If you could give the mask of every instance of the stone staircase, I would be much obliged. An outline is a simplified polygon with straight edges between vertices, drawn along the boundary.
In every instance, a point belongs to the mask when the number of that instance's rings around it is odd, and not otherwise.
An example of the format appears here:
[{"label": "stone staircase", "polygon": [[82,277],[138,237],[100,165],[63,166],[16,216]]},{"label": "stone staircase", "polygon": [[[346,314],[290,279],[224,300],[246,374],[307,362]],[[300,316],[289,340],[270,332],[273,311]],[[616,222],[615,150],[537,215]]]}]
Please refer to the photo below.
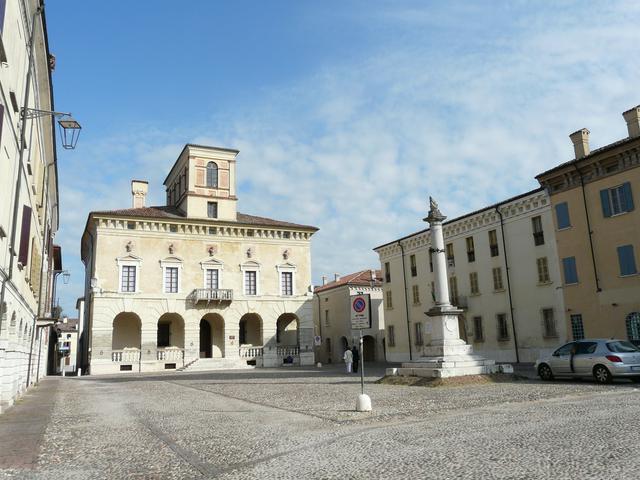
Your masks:
[{"label": "stone staircase", "polygon": [[253,369],[254,367],[247,364],[245,359],[237,358],[200,358],[186,364],[183,368],[179,369],[179,371],[186,371],[190,372],[197,371],[224,370],[239,369]]}]

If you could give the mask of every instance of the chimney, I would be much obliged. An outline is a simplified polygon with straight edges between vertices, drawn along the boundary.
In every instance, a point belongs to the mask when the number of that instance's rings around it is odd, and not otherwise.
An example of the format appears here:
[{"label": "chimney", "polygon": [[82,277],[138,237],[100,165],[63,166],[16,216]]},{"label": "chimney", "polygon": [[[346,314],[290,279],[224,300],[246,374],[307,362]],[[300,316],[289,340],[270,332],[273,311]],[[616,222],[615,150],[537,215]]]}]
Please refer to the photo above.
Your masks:
[{"label": "chimney", "polygon": [[327,281],[327,277],[326,276],[322,276],[322,284],[323,286],[326,285]]},{"label": "chimney", "polygon": [[640,105],[639,105],[626,111],[622,114],[627,124],[629,138],[635,138],[640,137]]},{"label": "chimney", "polygon": [[139,180],[131,180],[132,202],[133,208],[140,208],[145,207],[145,200],[148,190],[148,182]]},{"label": "chimney", "polygon": [[334,281],[337,282],[340,280],[340,275],[338,273],[334,273]]},{"label": "chimney", "polygon": [[590,154],[589,141],[589,136],[590,132],[587,128],[583,128],[569,135],[574,147],[575,157],[577,159],[581,159]]}]

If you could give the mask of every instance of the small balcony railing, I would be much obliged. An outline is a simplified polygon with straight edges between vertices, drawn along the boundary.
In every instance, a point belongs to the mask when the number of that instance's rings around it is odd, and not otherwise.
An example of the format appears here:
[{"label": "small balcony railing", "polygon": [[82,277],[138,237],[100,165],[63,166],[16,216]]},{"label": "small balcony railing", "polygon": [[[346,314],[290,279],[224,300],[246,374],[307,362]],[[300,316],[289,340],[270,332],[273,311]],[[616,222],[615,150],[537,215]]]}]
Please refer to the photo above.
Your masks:
[{"label": "small balcony railing", "polygon": [[117,363],[135,363],[139,362],[141,353],[139,349],[133,349],[116,350],[112,350],[112,362]]},{"label": "small balcony railing", "polygon": [[193,291],[190,296],[194,303],[203,302],[229,302],[233,300],[233,289],[214,289],[200,288]]},{"label": "small balcony railing", "polygon": [[184,358],[184,350],[177,347],[161,347],[157,349],[157,360],[161,361],[174,362],[181,362]]},{"label": "small balcony railing", "polygon": [[278,346],[277,349],[277,356],[280,357],[286,357],[290,356],[295,357],[299,355],[299,347],[297,346]]},{"label": "small balcony railing", "polygon": [[258,357],[263,357],[263,346],[241,346],[239,350],[239,354],[240,358],[247,359],[254,359]]}]

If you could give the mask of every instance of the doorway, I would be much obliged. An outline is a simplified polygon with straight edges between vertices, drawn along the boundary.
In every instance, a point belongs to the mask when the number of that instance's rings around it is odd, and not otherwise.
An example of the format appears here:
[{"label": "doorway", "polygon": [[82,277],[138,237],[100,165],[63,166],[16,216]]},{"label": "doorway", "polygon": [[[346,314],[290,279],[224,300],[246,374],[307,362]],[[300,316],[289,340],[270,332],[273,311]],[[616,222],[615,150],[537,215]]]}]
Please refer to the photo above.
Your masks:
[{"label": "doorway", "polygon": [[200,358],[212,358],[212,348],[211,327],[209,322],[205,319],[201,319],[200,324],[200,342],[199,353]]}]

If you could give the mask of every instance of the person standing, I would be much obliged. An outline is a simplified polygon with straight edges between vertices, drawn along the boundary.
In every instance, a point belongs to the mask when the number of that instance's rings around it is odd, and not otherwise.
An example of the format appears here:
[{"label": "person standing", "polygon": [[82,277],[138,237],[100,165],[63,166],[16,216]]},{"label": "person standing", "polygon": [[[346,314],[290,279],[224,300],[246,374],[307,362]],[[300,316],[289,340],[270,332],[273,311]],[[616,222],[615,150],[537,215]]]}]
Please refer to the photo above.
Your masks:
[{"label": "person standing", "polygon": [[358,372],[359,362],[360,357],[358,349],[358,347],[354,345],[352,349],[353,367],[353,372],[356,373]]},{"label": "person standing", "polygon": [[347,347],[343,355],[343,359],[346,365],[346,372],[351,374],[352,370],[353,355],[352,352],[347,345]]}]

